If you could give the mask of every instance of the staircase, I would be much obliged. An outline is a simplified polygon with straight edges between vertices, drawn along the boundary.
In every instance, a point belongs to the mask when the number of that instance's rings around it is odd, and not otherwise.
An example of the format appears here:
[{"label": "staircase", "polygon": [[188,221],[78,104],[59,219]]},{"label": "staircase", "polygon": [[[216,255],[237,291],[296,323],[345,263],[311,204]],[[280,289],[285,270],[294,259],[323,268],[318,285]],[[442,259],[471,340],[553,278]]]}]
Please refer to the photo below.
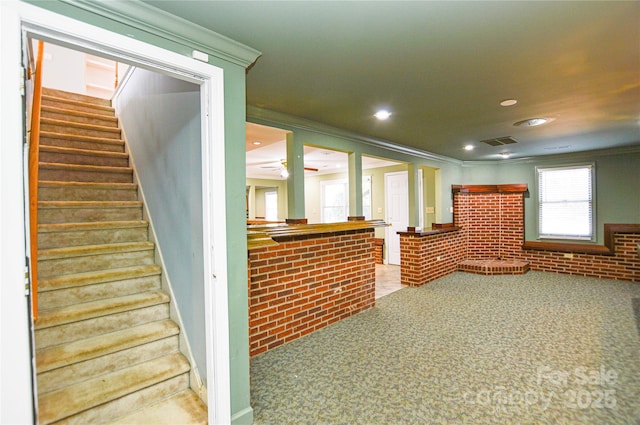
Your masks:
[{"label": "staircase", "polygon": [[136,186],[114,112],[106,100],[44,88],[42,100],[39,176],[38,233],[39,254],[39,308],[35,331],[39,423],[91,424],[106,423],[131,424],[203,424],[207,422],[207,408],[189,387],[190,362],[179,352],[179,326],[169,318],[169,295],[161,290],[161,267],[155,263],[155,246],[149,240],[148,223],[143,220],[143,205],[138,199]]}]

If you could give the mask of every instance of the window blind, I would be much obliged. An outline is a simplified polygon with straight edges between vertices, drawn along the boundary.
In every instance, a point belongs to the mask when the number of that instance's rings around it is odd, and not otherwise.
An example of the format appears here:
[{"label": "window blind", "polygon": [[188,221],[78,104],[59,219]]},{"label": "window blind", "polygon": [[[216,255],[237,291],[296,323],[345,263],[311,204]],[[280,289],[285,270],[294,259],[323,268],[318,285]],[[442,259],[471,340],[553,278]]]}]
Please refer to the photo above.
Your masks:
[{"label": "window blind", "polygon": [[538,168],[539,220],[539,238],[592,239],[593,232],[593,165],[571,167],[543,168]]}]

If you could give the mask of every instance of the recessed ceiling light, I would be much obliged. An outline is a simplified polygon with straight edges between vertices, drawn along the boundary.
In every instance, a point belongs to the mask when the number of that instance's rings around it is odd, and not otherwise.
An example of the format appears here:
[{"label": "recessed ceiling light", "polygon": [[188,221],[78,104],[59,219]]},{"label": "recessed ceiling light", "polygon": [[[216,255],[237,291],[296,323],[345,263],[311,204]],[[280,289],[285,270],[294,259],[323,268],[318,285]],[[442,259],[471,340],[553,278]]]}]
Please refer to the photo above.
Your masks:
[{"label": "recessed ceiling light", "polygon": [[517,100],[515,99],[506,99],[502,101],[501,100],[500,105],[505,107],[510,106],[517,104]]},{"label": "recessed ceiling light", "polygon": [[391,112],[383,109],[378,111],[373,115],[379,120],[386,120],[391,116]]},{"label": "recessed ceiling light", "polygon": [[470,151],[474,149],[474,146],[470,144],[466,145],[464,147],[465,150]]},{"label": "recessed ceiling light", "polygon": [[253,141],[252,144],[258,146],[259,144],[260,146],[262,142],[258,141]]},{"label": "recessed ceiling light", "polygon": [[504,159],[508,159],[510,157],[510,153],[508,152],[503,152],[502,151],[501,156]]},{"label": "recessed ceiling light", "polygon": [[542,125],[548,123],[550,120],[546,118],[532,118],[520,121],[519,121],[513,124],[514,126],[523,127],[532,127]]}]

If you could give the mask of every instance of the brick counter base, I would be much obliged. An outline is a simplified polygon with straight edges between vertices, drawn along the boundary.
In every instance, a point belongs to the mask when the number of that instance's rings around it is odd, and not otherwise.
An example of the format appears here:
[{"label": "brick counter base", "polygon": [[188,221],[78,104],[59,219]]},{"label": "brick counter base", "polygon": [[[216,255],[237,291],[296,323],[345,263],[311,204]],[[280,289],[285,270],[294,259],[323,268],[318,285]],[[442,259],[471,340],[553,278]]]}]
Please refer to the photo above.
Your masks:
[{"label": "brick counter base", "polygon": [[530,266],[528,261],[493,260],[465,260],[458,264],[458,270],[460,271],[477,274],[488,275],[519,275],[524,274],[529,270]]},{"label": "brick counter base", "polygon": [[373,307],[375,303],[375,274],[373,229],[337,232],[282,238],[275,238],[280,245],[251,250],[249,256],[249,331],[250,355],[254,356],[301,337],[337,321]]}]

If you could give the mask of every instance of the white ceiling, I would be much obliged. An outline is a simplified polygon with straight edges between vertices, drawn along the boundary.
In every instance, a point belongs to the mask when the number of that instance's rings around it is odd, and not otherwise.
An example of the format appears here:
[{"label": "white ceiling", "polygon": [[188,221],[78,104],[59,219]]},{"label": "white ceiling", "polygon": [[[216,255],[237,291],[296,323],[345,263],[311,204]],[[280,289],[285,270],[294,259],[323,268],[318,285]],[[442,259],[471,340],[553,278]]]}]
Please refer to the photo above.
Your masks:
[{"label": "white ceiling", "polygon": [[[196,1],[148,0],[150,4],[261,51],[262,55],[247,72],[247,104],[292,115],[366,136],[463,160],[497,160],[506,148],[480,144],[481,140],[512,135],[519,143],[507,146],[514,158],[601,149],[640,146],[640,1],[349,1]],[[514,127],[513,122],[536,117],[554,118],[548,125],[530,128]],[[378,122],[372,116],[377,108],[385,106],[394,113],[388,121]],[[519,100],[514,107],[501,107],[499,101],[510,98]],[[474,151],[464,151],[464,144],[476,145]]]}]

